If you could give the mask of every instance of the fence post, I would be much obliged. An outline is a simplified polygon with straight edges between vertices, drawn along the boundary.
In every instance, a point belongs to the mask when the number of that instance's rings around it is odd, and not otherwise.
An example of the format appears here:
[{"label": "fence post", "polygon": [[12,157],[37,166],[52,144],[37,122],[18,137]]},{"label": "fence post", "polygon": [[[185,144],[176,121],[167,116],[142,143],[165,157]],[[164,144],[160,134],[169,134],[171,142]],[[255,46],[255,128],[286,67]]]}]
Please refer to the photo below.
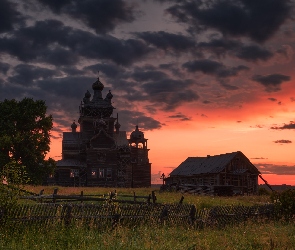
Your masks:
[{"label": "fence post", "polygon": [[196,209],[195,205],[192,205],[190,211],[189,215],[190,221],[192,225],[195,223],[196,217]]},{"label": "fence post", "polygon": [[65,220],[65,224],[66,226],[70,225],[72,217],[72,208],[73,208],[71,204],[66,204],[65,207],[66,208],[64,220]]},{"label": "fence post", "polygon": [[83,192],[82,190],[80,195],[82,199],[81,198],[81,203],[83,203]]},{"label": "fence post", "polygon": [[150,193],[147,199],[147,203],[150,204],[152,196],[151,198],[151,194]]},{"label": "fence post", "polygon": [[182,204],[184,199],[184,196],[182,196],[179,202],[179,204]]},{"label": "fence post", "polygon": [[57,202],[56,201],[55,195],[56,197],[58,191],[58,190],[59,189],[55,188],[53,194],[53,203]]},{"label": "fence post", "polygon": [[157,198],[156,197],[155,191],[152,191],[152,197],[153,203],[156,203]]},{"label": "fence post", "polygon": [[136,203],[136,196],[134,191],[133,194],[134,203]]}]

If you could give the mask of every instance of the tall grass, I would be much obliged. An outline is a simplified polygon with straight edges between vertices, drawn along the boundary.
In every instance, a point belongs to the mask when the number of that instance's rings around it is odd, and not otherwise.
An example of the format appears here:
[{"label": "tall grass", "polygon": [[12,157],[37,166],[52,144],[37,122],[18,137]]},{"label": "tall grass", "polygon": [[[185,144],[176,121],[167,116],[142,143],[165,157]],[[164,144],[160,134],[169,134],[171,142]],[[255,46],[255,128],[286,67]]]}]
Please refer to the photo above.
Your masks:
[{"label": "tall grass", "polygon": [[192,228],[157,226],[153,227],[141,226],[130,228],[125,228],[119,227],[115,229],[103,231],[89,228],[79,227],[42,229],[29,228],[7,229],[0,232],[0,249],[20,249],[24,250],[45,249],[55,250],[76,249],[126,249],[130,250],[135,249],[172,250],[215,249],[245,250],[256,249],[295,249],[294,224],[285,224],[278,222],[274,222],[260,225],[254,222],[251,222],[237,226],[229,227],[222,230],[212,229],[197,230]]}]

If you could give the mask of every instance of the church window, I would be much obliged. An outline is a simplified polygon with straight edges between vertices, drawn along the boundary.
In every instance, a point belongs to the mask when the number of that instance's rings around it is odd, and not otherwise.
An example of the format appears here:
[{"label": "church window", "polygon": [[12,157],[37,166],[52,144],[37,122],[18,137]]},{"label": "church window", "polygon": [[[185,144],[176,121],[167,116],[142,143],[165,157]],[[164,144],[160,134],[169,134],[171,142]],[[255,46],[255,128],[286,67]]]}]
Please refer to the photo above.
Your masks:
[{"label": "church window", "polygon": [[100,168],[99,171],[99,178],[104,178],[105,176],[104,169]]},{"label": "church window", "polygon": [[80,176],[79,175],[79,169],[71,169],[70,173],[70,177],[72,178]]},{"label": "church window", "polygon": [[97,169],[92,169],[91,172],[91,178],[97,178]]},{"label": "church window", "polygon": [[107,178],[112,178],[112,170],[113,169],[109,168],[107,170]]}]

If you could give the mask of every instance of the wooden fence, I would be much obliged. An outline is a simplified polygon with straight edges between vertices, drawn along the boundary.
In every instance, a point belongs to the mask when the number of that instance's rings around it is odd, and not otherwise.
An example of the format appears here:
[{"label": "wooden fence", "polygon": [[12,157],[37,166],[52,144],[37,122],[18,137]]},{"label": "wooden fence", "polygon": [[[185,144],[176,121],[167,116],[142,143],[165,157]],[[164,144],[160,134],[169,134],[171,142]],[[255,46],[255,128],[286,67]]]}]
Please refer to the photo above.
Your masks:
[{"label": "wooden fence", "polygon": [[271,219],[275,213],[273,204],[245,207],[247,206],[223,206],[213,207],[209,209],[196,209],[195,205],[185,204],[159,204],[155,203],[137,204],[108,203],[102,204],[75,204],[40,203],[31,205],[20,205],[12,210],[6,212],[6,222],[13,226],[26,225],[41,226],[58,225],[67,226],[76,224],[102,229],[119,225],[126,226],[131,226],[143,224],[147,224],[151,225],[160,224],[189,226],[197,228],[212,227],[222,227],[229,225],[243,222],[249,219],[261,220]]},{"label": "wooden fence", "polygon": [[137,195],[133,191],[133,195],[123,194],[117,194],[116,190],[112,191],[107,194],[86,195],[81,191],[80,195],[58,195],[58,190],[57,188],[53,190],[53,194],[47,195],[43,195],[43,190],[41,190],[39,194],[33,194],[22,196],[21,195],[20,199],[25,199],[32,200],[36,201],[40,203],[63,203],[68,202],[66,203],[72,202],[70,203],[77,202],[107,202],[122,203],[137,204],[156,203],[156,195],[154,191],[147,196],[143,196]]}]

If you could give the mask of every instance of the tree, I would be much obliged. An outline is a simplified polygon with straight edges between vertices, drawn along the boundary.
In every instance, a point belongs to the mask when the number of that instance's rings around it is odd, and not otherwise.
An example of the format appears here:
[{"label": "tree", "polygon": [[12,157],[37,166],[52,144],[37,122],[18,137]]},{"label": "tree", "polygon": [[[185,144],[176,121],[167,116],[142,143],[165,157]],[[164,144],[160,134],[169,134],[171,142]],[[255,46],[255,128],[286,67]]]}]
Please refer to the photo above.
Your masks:
[{"label": "tree", "polygon": [[51,115],[46,115],[47,108],[44,101],[40,100],[35,101],[30,98],[25,98],[20,101],[6,99],[2,102],[0,102],[0,148],[0,170],[2,170],[4,166],[11,162],[15,162],[20,165],[24,166],[30,180],[30,184],[41,184],[48,175],[54,171],[55,161],[52,159],[45,160],[46,155],[50,149],[50,131],[53,125],[53,120]]}]

